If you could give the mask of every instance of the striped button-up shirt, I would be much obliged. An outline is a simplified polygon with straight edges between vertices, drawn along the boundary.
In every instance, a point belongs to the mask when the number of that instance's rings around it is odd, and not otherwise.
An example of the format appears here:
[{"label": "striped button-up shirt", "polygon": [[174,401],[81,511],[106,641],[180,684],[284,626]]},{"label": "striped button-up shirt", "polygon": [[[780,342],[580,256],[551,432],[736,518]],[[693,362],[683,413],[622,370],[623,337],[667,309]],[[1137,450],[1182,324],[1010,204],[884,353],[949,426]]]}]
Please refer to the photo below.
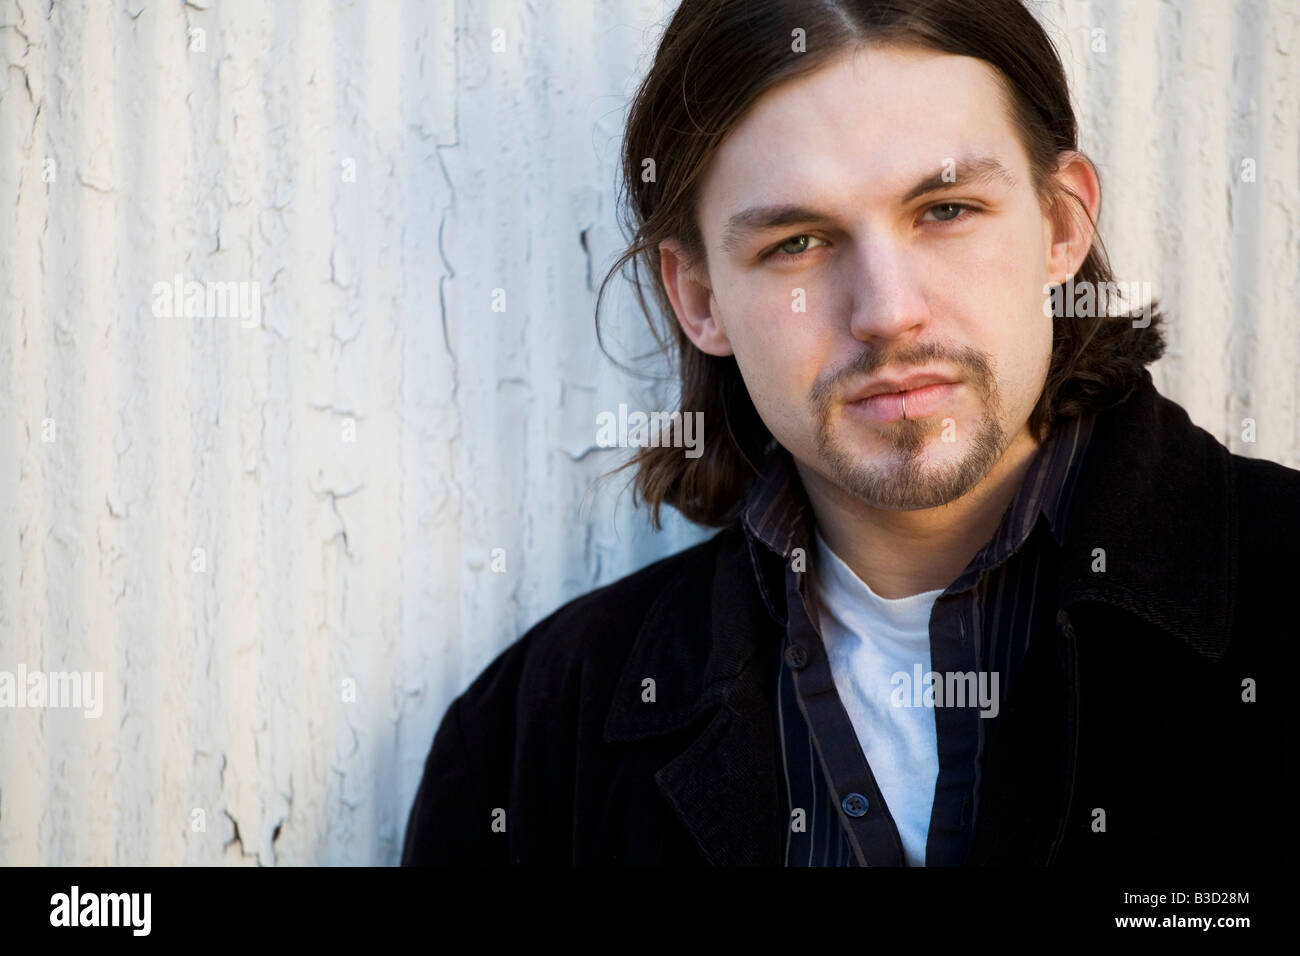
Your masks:
[{"label": "striped button-up shirt", "polygon": [[[902,842],[839,696],[816,620],[815,592],[811,588],[814,516],[789,452],[773,441],[744,504],[743,519],[763,597],[778,618],[782,602],[771,599],[777,587],[784,590],[784,640],[771,651],[781,656],[774,705],[782,758],[788,827],[786,866],[904,865]],[[1059,553],[1094,417],[1089,414],[1062,422],[1040,446],[996,532],[934,603],[930,619],[931,670],[938,674],[996,674],[999,714],[1030,640],[1054,628]],[[925,854],[927,866],[964,864],[977,812],[980,761],[990,734],[996,732],[997,717],[981,718],[977,706],[935,706],[938,770]]]}]

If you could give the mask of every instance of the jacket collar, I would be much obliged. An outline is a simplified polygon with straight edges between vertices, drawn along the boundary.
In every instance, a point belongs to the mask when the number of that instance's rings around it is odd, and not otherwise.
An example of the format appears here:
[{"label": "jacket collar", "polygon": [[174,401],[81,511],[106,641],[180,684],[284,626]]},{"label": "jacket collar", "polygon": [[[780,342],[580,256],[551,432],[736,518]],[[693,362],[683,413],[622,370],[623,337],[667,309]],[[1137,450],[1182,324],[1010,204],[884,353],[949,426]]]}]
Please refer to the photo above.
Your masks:
[{"label": "jacket collar", "polygon": [[1232,620],[1237,570],[1237,513],[1235,473],[1228,450],[1204,430],[1193,424],[1183,408],[1158,393],[1147,370],[1126,400],[1102,415],[1080,479],[1079,501],[1070,522],[1063,551],[1061,603],[1066,608],[1079,601],[1100,601],[1133,614],[1174,636],[1208,659],[1219,660],[1226,650]]}]

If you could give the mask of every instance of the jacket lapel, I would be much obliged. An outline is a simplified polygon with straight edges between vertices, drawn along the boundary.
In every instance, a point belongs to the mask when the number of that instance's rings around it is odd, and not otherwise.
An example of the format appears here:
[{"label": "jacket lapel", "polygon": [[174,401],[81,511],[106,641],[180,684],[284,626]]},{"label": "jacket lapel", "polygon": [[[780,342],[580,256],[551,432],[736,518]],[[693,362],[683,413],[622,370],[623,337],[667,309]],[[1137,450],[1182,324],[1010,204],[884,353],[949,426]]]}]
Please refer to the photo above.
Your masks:
[{"label": "jacket lapel", "polygon": [[[733,701],[720,708],[702,732],[680,755],[661,769],[655,778],[664,796],[698,844],[709,863],[719,866],[780,864],[778,835],[783,833],[774,768],[771,763],[772,741],[763,730],[765,724],[748,716],[764,705],[759,698],[743,709]],[[753,681],[737,684],[752,698]]]},{"label": "jacket lapel", "polygon": [[[709,863],[720,866],[778,864],[783,824],[775,758],[775,729],[764,689],[768,684],[759,645],[768,638],[775,649],[778,638],[757,594],[741,531],[734,527],[720,533],[718,550],[702,550],[665,589],[646,616],[619,681],[605,726],[604,740],[620,744],[684,731],[690,742],[655,774],[656,784]],[[655,679],[655,701],[644,700],[644,679]],[[699,558],[716,552],[713,564]]]},{"label": "jacket lapel", "polygon": [[1218,660],[1225,652],[1231,625],[1237,566],[1237,510],[1235,480],[1229,452],[1207,432],[1193,424],[1182,407],[1158,394],[1146,370],[1129,400],[1101,415],[1079,488],[1079,505],[1066,532],[1060,603],[1067,608],[1080,601],[1100,601],[1136,615],[1171,634],[1210,660]]}]

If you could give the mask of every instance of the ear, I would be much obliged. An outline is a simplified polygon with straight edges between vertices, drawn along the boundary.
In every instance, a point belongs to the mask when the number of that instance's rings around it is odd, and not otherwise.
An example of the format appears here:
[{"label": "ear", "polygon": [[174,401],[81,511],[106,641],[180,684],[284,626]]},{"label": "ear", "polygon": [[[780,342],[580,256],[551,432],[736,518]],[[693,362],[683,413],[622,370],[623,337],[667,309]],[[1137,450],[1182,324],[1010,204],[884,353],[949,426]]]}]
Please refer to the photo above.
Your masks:
[{"label": "ear", "polygon": [[688,262],[681,245],[676,239],[667,239],[660,243],[661,277],[678,321],[687,336],[701,351],[714,356],[731,355],[733,350],[713,308],[716,303],[703,268],[693,266]]},{"label": "ear", "polygon": [[1047,269],[1050,283],[1063,283],[1080,269],[1093,242],[1096,230],[1094,226],[1100,210],[1100,183],[1095,168],[1086,156],[1073,150],[1059,153],[1057,169],[1053,176],[1059,186],[1077,196],[1087,213],[1085,217],[1078,203],[1068,195],[1063,197],[1059,208],[1046,218],[1044,231]]}]

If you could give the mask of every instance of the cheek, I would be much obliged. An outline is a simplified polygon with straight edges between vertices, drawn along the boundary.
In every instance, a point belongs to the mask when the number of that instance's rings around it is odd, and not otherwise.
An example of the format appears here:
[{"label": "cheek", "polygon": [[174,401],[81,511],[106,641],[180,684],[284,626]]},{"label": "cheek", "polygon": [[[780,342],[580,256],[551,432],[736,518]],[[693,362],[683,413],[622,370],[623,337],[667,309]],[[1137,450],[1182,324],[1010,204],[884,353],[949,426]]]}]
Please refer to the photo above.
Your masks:
[{"label": "cheek", "polygon": [[983,242],[975,254],[976,258],[967,274],[974,282],[971,288],[986,288],[1000,300],[1006,303],[1009,310],[1022,311],[1024,306],[1032,301],[1035,308],[1041,307],[1041,292],[1046,273],[1037,233],[1030,225],[1018,226],[1008,222],[1005,228],[999,230],[989,241]]},{"label": "cheek", "polygon": [[744,319],[728,324],[727,330],[738,367],[761,418],[774,433],[806,429],[806,420],[810,414],[809,397],[817,377],[825,369],[830,339],[816,323],[811,313],[793,312],[789,298],[766,292],[731,298],[727,311]]},{"label": "cheek", "polygon": [[995,241],[985,244],[967,275],[970,280],[965,295],[975,294],[983,300],[977,310],[989,320],[1002,343],[1013,351],[1026,352],[1032,357],[1051,346],[1051,320],[1044,316],[1042,311],[1046,273],[1036,235],[1031,228],[1004,231]]}]

